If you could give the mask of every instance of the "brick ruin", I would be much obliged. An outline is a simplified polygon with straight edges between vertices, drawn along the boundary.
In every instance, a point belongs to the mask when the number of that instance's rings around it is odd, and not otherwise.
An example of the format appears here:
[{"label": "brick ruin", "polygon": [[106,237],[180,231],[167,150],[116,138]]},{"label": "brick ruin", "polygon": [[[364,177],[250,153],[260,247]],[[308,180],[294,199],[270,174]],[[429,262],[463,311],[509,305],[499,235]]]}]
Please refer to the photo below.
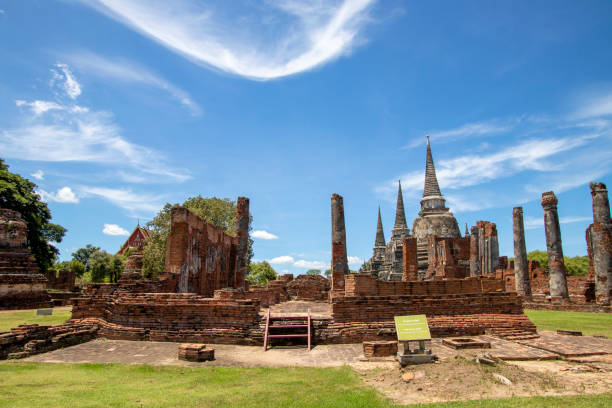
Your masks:
[{"label": "brick ruin", "polygon": [[[398,189],[395,222],[389,242],[385,243],[384,233],[379,207],[375,242],[372,256],[365,267],[360,272],[372,274],[380,279],[393,281],[412,280],[456,279],[477,276],[483,273],[493,273],[498,265],[499,248],[496,225],[487,221],[480,221],[462,236],[457,221],[446,205],[438,183],[429,138],[427,142],[424,188],[421,203],[421,210],[414,220],[412,234],[407,226],[401,187],[399,182]],[[408,250],[404,249],[407,242]]]},{"label": "brick ruin", "polygon": [[535,261],[527,261],[526,255],[522,207],[514,207],[513,212],[513,227],[515,260],[508,262],[503,256],[494,273],[488,275],[503,279],[507,290],[515,290],[523,297],[528,308],[535,309],[566,310],[596,312],[612,312],[610,301],[612,293],[612,224],[606,187],[603,183],[591,182],[590,186],[593,203],[593,222],[586,230],[586,243],[590,270],[586,276],[577,276],[567,275],[563,259],[562,241],[557,212],[558,199],[553,192],[543,192],[541,201],[544,211],[545,229],[549,267],[546,271]]},{"label": "brick ruin", "polygon": [[50,297],[45,290],[46,278],[41,274],[34,258],[27,244],[27,224],[22,220],[20,212],[7,209],[0,209],[0,309],[22,309],[48,307],[52,305]]}]

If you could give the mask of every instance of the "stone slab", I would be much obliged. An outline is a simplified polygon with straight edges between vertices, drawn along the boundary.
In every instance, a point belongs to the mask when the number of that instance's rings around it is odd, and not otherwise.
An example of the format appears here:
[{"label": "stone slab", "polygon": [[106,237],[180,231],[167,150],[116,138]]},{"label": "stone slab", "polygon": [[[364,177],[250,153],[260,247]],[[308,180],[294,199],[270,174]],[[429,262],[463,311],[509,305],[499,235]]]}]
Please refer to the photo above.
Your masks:
[{"label": "stone slab", "polygon": [[564,357],[574,357],[594,355],[612,354],[612,340],[606,339],[602,339],[589,336],[575,336],[559,335],[555,333],[546,331],[541,331],[540,338],[528,340],[519,341],[520,344],[539,349],[544,350],[558,354]]},{"label": "stone slab", "polygon": [[37,315],[52,315],[53,309],[51,308],[40,308],[42,309],[37,309]]}]

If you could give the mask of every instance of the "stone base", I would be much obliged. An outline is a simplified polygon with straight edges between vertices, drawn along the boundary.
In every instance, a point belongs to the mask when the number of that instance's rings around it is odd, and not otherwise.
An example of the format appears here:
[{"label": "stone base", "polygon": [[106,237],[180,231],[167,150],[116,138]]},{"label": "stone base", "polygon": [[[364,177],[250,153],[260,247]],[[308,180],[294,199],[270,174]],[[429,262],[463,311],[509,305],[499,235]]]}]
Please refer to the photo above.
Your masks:
[{"label": "stone base", "polygon": [[401,365],[402,366],[418,364],[434,363],[437,359],[437,356],[430,353],[428,354],[404,354],[398,353],[397,358]]}]

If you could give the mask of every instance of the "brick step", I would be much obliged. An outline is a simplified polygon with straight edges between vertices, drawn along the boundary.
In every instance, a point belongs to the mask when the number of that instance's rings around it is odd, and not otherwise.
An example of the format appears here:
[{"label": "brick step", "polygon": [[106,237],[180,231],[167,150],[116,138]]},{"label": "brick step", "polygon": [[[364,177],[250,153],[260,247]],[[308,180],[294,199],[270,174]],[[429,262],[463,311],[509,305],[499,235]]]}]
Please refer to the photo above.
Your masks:
[{"label": "brick step", "polygon": [[308,333],[305,333],[301,334],[288,334],[274,335],[268,334],[267,338],[306,338],[310,336]]},{"label": "brick step", "polygon": [[512,336],[508,336],[502,337],[506,340],[523,340],[536,339],[540,337],[539,335],[535,335],[531,334],[533,335],[522,335]]}]

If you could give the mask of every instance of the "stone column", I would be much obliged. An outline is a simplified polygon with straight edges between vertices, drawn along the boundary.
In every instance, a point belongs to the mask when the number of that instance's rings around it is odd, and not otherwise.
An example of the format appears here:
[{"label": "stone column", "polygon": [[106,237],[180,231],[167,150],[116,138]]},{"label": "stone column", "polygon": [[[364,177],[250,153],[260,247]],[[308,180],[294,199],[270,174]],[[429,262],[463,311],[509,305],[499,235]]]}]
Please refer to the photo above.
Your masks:
[{"label": "stone column", "polygon": [[530,279],[527,260],[524,230],[523,213],[522,207],[515,207],[513,210],[513,228],[514,250],[515,259],[514,262],[515,284],[516,290],[518,294],[524,297],[531,297]]},{"label": "stone column", "polygon": [[236,215],[235,226],[237,242],[236,265],[235,288],[245,288],[246,268],[248,257],[249,231],[250,216],[249,211],[249,199],[245,197],[238,197],[236,205]]},{"label": "stone column", "polygon": [[597,182],[591,182],[590,187],[592,196],[593,208],[593,223],[591,231],[592,256],[595,279],[595,296],[597,304],[606,306],[611,304],[612,288],[612,224],[610,216],[610,210],[607,191],[605,184]]},{"label": "stone column", "polygon": [[553,301],[562,298],[569,298],[566,277],[566,272],[564,264],[560,227],[557,209],[558,201],[553,191],[542,193],[541,205],[544,211],[544,219],[548,258],[549,277],[550,295]]},{"label": "stone column", "polygon": [[337,194],[333,194],[331,198],[332,237],[332,258],[331,262],[332,274],[332,291],[344,291],[345,281],[345,277],[349,272],[346,245],[346,236],[343,201],[343,198]]},{"label": "stone column", "polygon": [[479,241],[479,228],[476,226],[471,227],[470,242],[470,276],[473,277],[480,276],[481,272],[480,264]]}]

